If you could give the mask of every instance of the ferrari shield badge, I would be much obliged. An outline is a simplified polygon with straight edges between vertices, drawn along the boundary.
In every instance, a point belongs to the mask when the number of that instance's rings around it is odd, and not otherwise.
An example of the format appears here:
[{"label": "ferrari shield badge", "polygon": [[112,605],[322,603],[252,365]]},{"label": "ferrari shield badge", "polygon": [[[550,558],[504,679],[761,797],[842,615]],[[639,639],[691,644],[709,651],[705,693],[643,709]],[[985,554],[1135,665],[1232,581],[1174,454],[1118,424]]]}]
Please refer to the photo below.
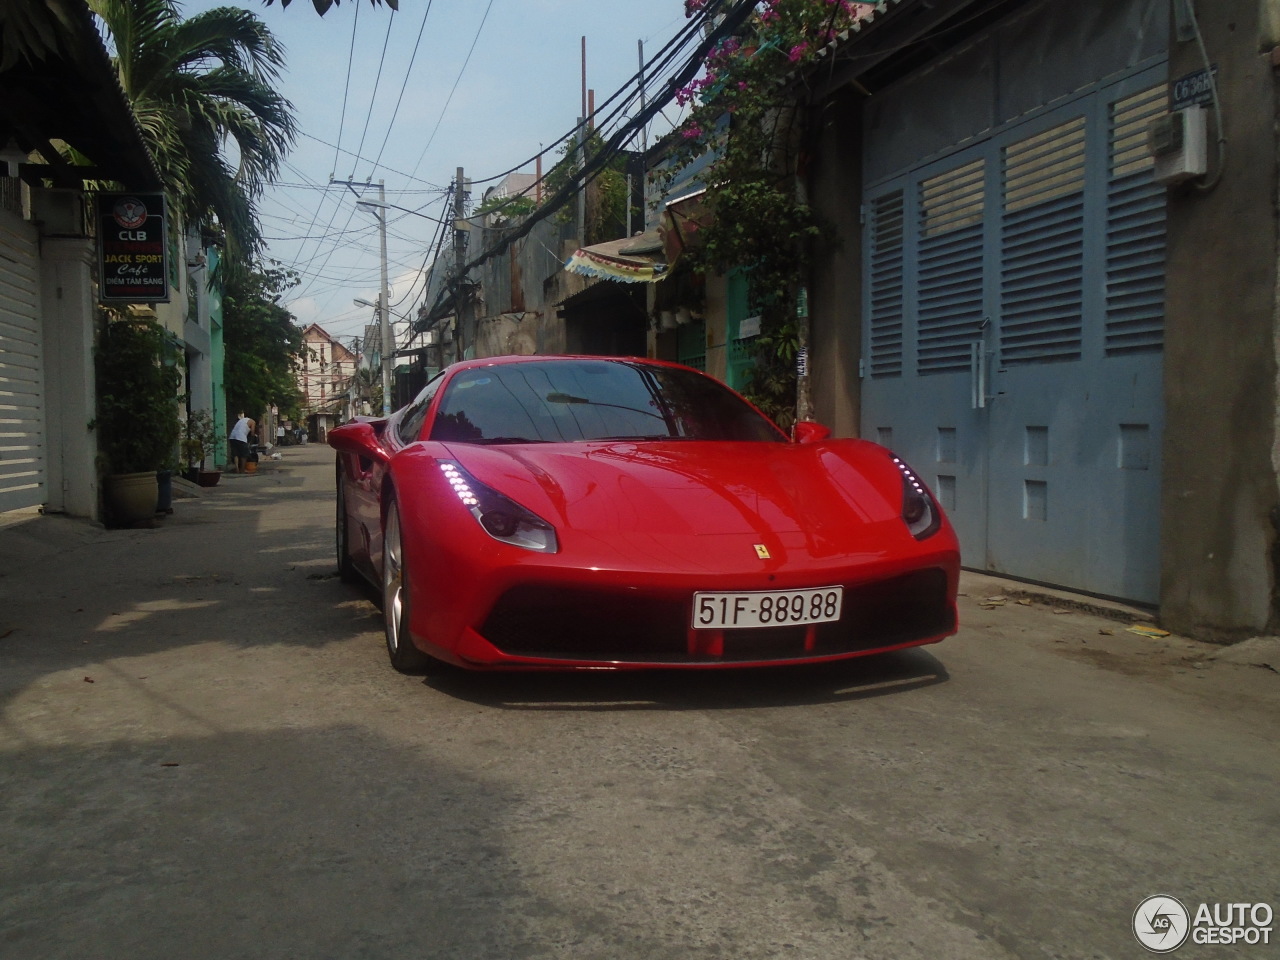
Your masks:
[{"label": "ferrari shield badge", "polygon": [[770,559],[770,554],[767,548],[764,544],[754,544],[755,550],[759,559]]}]

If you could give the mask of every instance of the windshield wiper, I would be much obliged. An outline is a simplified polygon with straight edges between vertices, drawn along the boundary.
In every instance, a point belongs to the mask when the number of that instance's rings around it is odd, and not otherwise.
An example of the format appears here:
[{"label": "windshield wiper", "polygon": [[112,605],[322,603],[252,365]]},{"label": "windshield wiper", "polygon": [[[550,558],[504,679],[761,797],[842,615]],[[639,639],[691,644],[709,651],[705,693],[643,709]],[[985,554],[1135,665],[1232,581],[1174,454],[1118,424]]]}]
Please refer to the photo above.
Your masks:
[{"label": "windshield wiper", "polygon": [[565,393],[554,392],[546,395],[545,400],[550,403],[565,404],[577,404],[617,409],[655,419],[665,420],[661,415],[652,411],[629,405],[594,400]]}]

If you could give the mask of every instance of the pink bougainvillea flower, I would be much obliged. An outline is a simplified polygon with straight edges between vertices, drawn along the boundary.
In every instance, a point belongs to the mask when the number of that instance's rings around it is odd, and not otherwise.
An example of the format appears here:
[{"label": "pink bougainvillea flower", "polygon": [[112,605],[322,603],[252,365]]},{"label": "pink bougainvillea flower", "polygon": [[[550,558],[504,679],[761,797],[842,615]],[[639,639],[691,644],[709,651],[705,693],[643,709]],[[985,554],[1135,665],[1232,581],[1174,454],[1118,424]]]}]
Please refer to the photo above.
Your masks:
[{"label": "pink bougainvillea flower", "polygon": [[803,43],[793,46],[789,53],[788,58],[791,62],[796,62],[802,58],[809,48],[807,43]]}]

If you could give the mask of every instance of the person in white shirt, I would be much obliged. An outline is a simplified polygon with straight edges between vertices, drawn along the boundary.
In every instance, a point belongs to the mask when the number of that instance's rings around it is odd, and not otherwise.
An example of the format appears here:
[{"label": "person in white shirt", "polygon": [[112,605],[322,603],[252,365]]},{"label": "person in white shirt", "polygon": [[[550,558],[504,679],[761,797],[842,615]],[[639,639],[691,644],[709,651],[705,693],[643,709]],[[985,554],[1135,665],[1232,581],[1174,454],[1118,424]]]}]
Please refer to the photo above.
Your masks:
[{"label": "person in white shirt", "polygon": [[229,439],[230,451],[235,462],[236,468],[234,472],[239,473],[246,473],[246,464],[250,455],[249,444],[249,437],[257,424],[240,411],[237,421],[230,431]]}]

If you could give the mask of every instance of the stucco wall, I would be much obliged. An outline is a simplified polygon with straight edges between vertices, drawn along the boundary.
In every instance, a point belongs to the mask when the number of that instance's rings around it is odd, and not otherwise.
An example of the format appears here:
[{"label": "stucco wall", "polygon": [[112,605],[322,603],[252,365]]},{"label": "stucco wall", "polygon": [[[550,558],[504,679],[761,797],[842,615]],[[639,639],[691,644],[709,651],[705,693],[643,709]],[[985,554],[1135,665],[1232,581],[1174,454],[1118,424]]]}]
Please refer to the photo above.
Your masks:
[{"label": "stucco wall", "polygon": [[[1227,639],[1263,632],[1274,621],[1277,478],[1272,452],[1276,437],[1276,201],[1275,78],[1263,29],[1268,5],[1255,0],[1217,0],[1213,5],[1197,4],[1208,59],[1219,66],[1218,80],[1227,144],[1226,163],[1212,191],[1184,185],[1170,189],[1165,365],[1166,418],[1162,506],[1162,621],[1176,631]],[[1172,81],[1205,66],[1196,42],[1172,42],[1169,74]],[[1219,164],[1211,149],[1211,178]]]},{"label": "stucco wall", "polygon": [[[563,271],[560,266],[577,245],[568,235],[573,230],[553,217],[536,223],[530,233],[482,264],[477,271],[482,298],[476,307],[475,357],[483,357],[513,354],[524,355],[565,352],[564,319],[558,315],[555,305],[584,288],[586,279]],[[501,231],[486,229],[479,233],[479,241],[485,248],[497,241]]]}]

